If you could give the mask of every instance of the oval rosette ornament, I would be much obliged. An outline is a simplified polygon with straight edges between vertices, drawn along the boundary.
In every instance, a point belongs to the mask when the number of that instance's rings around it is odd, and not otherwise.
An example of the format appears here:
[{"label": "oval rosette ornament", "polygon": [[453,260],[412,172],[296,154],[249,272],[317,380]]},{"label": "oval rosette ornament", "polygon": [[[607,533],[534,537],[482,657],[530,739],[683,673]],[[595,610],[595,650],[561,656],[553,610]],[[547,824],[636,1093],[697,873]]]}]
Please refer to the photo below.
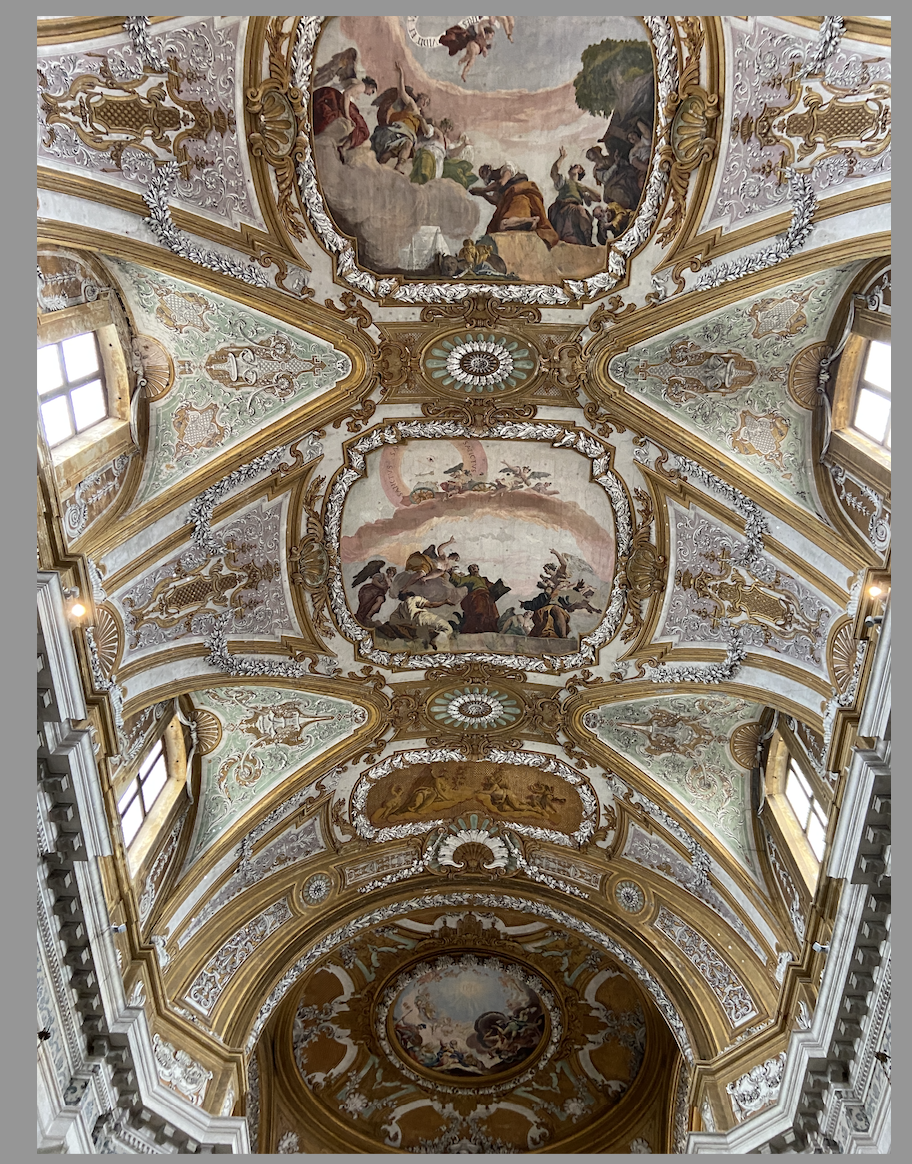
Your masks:
[{"label": "oval rosette ornament", "polygon": [[501,395],[521,390],[535,371],[536,361],[529,348],[509,336],[480,332],[456,334],[434,344],[423,358],[428,378],[446,391],[458,396]]}]

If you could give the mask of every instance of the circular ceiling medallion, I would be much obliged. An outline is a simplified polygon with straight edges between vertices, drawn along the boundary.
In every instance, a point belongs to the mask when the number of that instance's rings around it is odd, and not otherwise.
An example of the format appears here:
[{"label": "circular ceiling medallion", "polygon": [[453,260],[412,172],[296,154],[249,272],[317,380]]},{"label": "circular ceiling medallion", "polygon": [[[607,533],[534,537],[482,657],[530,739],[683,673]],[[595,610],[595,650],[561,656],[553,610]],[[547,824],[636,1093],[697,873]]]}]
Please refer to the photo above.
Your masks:
[{"label": "circular ceiling medallion", "polygon": [[639,885],[629,880],[621,880],[615,888],[615,897],[622,909],[631,914],[641,912],[645,905],[645,896]]},{"label": "circular ceiling medallion", "polygon": [[474,684],[438,694],[430,704],[429,713],[432,718],[451,727],[474,731],[496,729],[510,725],[521,716],[522,710],[514,698],[498,689]]},{"label": "circular ceiling medallion", "polygon": [[515,1087],[518,1075],[525,1072],[555,1048],[562,1028],[553,997],[536,975],[514,960],[460,952],[421,962],[398,975],[384,991],[377,1012],[377,1034],[387,1054],[411,1076],[429,1080],[446,1090],[469,1088],[488,1089],[504,1081]]},{"label": "circular ceiling medallion", "polygon": [[500,394],[518,389],[527,381],[534,370],[536,362],[529,348],[509,336],[482,331],[453,335],[440,341],[427,352],[424,361],[428,375],[442,387],[460,395]]},{"label": "circular ceiling medallion", "polygon": [[301,891],[304,901],[309,904],[318,904],[327,898],[332,888],[331,878],[326,873],[316,873],[305,883]]}]

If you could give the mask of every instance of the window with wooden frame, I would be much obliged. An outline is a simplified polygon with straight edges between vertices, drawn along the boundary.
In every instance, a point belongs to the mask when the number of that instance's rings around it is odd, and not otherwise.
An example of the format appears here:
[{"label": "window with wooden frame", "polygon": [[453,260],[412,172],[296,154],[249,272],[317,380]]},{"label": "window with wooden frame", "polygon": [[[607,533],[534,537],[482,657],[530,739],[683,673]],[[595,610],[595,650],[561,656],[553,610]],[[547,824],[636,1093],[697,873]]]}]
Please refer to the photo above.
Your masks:
[{"label": "window with wooden frame", "polygon": [[765,775],[766,809],[771,812],[776,831],[781,838],[793,866],[811,893],[815,889],[826,850],[826,841],[830,810],[830,794],[807,758],[800,744],[790,731],[783,729],[775,732],[770,743]]},{"label": "window with wooden frame", "polygon": [[118,805],[124,842],[125,846],[129,846],[135,838],[159,795],[167,783],[168,773],[163,741],[160,739],[142,762],[138,771],[118,798]]},{"label": "window with wooden frame", "polygon": [[[841,355],[833,397],[832,434],[828,459],[841,465],[864,481],[886,494],[890,492],[892,425],[891,378],[891,317],[887,309],[876,310],[856,305],[850,331]],[[884,297],[886,309],[889,305],[889,288]]]},{"label": "window with wooden frame", "polygon": [[54,448],[71,437],[96,425],[109,415],[104,376],[96,334],[92,332],[84,332],[37,349],[37,388],[44,431],[49,447]]},{"label": "window with wooden frame", "polygon": [[796,762],[794,756],[789,756],[783,790],[785,798],[801,831],[806,838],[809,846],[818,862],[822,860],[824,854],[827,819],[826,808],[815,795],[809,782]]},{"label": "window with wooden frame", "polygon": [[63,497],[79,482],[111,460],[134,447],[130,426],[130,374],[124,350],[128,344],[121,309],[105,294],[94,301],[43,314],[38,319],[37,342],[37,381],[39,430],[46,444]]},{"label": "window with wooden frame", "polygon": [[186,789],[187,755],[183,730],[178,717],[173,716],[164,731],[153,743],[134,771],[126,774],[115,783],[114,794],[131,876],[135,876],[154,849],[159,836],[171,816],[176,803]]}]

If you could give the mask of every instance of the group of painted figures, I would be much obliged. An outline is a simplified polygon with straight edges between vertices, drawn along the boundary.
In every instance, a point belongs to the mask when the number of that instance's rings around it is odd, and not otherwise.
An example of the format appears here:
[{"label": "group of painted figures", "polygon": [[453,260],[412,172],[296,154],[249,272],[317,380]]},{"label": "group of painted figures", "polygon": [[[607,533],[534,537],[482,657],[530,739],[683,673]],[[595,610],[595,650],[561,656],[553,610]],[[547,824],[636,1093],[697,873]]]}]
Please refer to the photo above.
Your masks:
[{"label": "group of painted figures", "polygon": [[[634,84],[622,117],[615,112],[604,135],[585,153],[596,188],[584,184],[588,168],[577,162],[562,170],[568,156],[562,145],[549,173],[557,196],[546,209],[543,191],[515,162],[479,165],[477,174],[472,171],[471,144],[464,131],[457,137],[451,119],[432,115],[430,96],[406,84],[402,64],[396,61],[397,82],[377,96],[378,83],[372,76],[357,77],[357,50],[353,47],[340,51],[316,71],[313,98],[313,131],[317,137],[342,117],[352,128],[337,143],[337,154],[343,164],[350,152],[369,143],[378,161],[420,185],[436,179],[451,179],[495,208],[480,240],[466,240],[458,256],[437,256],[441,274],[506,275],[506,268],[492,236],[511,231],[534,232],[550,249],[561,242],[585,246],[604,245],[626,231],[639,204],[651,160],[654,101],[651,75]],[[462,47],[483,45],[486,34],[483,27],[469,40],[472,29],[450,28],[439,41]],[[377,126],[371,131],[353,99],[364,95],[377,109]],[[486,253],[477,258],[477,247]]]},{"label": "group of painted figures", "polygon": [[[380,558],[371,560],[353,577],[352,584],[359,587],[356,621],[385,639],[401,639],[438,650],[453,649],[456,635],[493,633],[547,639],[569,639],[571,612],[578,610],[600,613],[590,602],[595,590],[581,577],[573,584],[567,557],[552,548],[558,563],[545,562],[537,586],[539,593],[533,598],[510,607],[501,615],[496,602],[512,590],[500,578],[493,580],[481,574],[477,562],[462,569],[458,552],[443,552],[456,539],[410,553],[402,570]],[[399,602],[386,621],[375,620],[389,597]],[[436,612],[439,608],[459,606],[447,618]]]}]

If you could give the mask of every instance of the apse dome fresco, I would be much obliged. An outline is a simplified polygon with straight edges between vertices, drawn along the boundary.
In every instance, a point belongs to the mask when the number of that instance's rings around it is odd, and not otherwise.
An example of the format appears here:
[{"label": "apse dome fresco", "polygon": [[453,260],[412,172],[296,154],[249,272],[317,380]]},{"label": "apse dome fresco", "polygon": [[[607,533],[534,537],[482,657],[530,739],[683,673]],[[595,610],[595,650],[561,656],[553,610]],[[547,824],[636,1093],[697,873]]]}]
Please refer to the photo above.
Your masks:
[{"label": "apse dome fresco", "polygon": [[38,17],[38,1149],[63,1152],[478,1153],[888,1152],[890,1145],[891,40],[889,19],[863,16],[583,16],[543,15]]}]

